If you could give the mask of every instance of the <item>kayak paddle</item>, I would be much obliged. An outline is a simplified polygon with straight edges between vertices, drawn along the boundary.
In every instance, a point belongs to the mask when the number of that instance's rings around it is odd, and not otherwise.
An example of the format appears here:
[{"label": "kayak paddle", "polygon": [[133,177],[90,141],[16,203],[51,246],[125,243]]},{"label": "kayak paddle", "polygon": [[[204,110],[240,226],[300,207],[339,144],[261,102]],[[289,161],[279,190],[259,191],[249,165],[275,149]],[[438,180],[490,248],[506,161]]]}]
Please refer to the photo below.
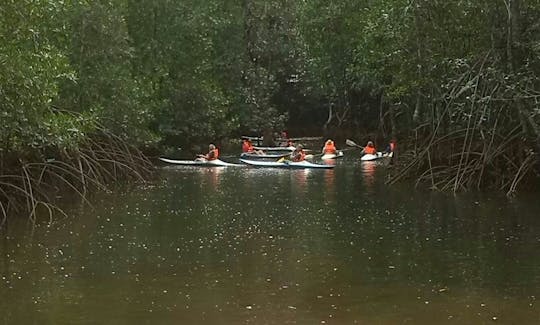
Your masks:
[{"label": "kayak paddle", "polygon": [[357,147],[363,149],[364,147],[357,144],[353,141],[349,139],[346,139],[346,143],[348,146]]}]

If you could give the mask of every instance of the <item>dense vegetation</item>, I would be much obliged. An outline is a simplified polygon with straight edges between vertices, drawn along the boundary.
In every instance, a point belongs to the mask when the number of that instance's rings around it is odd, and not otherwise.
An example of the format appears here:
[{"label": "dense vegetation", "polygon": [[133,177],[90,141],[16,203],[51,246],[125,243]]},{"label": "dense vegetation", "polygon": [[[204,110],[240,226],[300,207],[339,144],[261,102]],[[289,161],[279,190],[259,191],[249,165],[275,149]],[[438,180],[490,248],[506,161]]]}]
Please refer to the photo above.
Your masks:
[{"label": "dense vegetation", "polygon": [[[73,178],[84,184],[87,176],[101,183],[112,169],[130,174],[149,167],[134,147],[147,150],[161,144],[179,146],[216,141],[248,132],[264,134],[287,128],[292,136],[324,133],[343,138],[354,136],[363,141],[369,136],[381,142],[398,136],[404,163],[394,180],[413,175],[435,188],[455,190],[492,185],[512,193],[520,181],[533,173],[540,147],[540,0],[482,0],[468,1],[416,0],[372,0],[300,1],[257,0],[227,1],[161,0],[4,0],[0,6],[0,133],[1,149],[0,207],[3,212],[18,205],[10,200],[15,187],[22,197],[35,196],[32,184],[44,182],[45,176],[74,184]],[[52,162],[66,169],[45,175],[50,168],[28,168],[28,163],[47,164]],[[134,154],[141,159],[126,161],[126,153]]]}]

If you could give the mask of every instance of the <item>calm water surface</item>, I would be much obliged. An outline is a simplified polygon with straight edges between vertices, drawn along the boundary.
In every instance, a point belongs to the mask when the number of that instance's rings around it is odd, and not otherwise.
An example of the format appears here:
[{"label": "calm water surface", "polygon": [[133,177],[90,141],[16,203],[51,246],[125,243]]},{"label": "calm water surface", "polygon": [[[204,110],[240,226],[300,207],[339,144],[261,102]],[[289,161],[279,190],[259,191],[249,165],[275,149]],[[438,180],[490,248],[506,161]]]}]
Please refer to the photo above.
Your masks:
[{"label": "calm water surface", "polygon": [[9,225],[0,238],[0,322],[6,324],[419,324],[540,324],[540,219],[540,204],[537,193],[526,194],[511,201],[502,196],[471,194],[454,196],[423,192],[404,185],[389,187],[384,184],[387,167],[353,161],[340,161],[334,170],[292,170],[241,168],[162,168],[160,179],[151,184],[120,192],[99,194],[94,200],[95,206],[70,210],[68,218],[62,217],[50,226],[42,225],[33,231],[26,225]]}]

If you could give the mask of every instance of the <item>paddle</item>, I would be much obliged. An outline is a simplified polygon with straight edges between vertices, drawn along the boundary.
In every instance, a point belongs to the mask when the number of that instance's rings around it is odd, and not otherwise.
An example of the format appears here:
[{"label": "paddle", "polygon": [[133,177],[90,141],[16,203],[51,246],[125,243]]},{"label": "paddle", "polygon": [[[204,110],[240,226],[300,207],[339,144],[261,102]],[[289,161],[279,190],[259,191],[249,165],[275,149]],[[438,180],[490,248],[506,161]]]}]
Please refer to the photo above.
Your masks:
[{"label": "paddle", "polygon": [[321,153],[317,154],[309,154],[305,155],[305,159],[307,160],[311,160],[316,157],[321,156],[322,156],[326,153]]},{"label": "paddle", "polygon": [[353,141],[349,139],[346,139],[346,143],[348,146],[357,147],[363,149],[364,149],[364,147],[357,144]]}]

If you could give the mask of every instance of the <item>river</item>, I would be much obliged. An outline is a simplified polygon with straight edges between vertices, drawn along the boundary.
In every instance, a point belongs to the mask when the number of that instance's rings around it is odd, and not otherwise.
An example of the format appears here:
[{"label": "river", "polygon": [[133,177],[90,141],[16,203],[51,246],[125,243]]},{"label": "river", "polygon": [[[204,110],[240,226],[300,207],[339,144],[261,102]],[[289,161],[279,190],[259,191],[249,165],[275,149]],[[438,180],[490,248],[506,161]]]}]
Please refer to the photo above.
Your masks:
[{"label": "river", "polygon": [[93,207],[83,206],[67,208],[68,217],[58,215],[52,224],[41,223],[33,230],[26,224],[10,224],[0,239],[0,321],[5,324],[419,324],[539,324],[540,320],[540,207],[537,193],[525,193],[512,200],[497,194],[475,193],[451,195],[418,190],[405,183],[390,187],[384,184],[388,167],[347,159],[338,162],[334,170],[291,170],[239,167],[217,168],[163,167],[156,180],[148,184],[95,195]]}]

